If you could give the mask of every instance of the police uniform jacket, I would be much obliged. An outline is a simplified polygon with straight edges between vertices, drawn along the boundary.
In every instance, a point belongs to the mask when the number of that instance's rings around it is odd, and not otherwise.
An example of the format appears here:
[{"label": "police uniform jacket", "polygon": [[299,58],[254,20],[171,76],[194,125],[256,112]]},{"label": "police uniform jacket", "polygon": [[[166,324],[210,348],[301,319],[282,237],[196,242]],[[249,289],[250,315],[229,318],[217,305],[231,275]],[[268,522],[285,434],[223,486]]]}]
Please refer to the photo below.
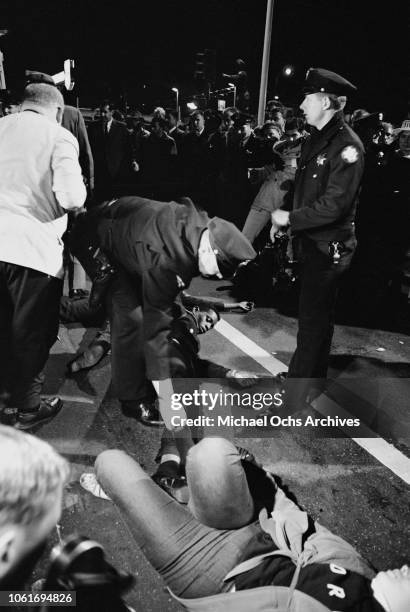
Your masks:
[{"label": "police uniform jacket", "polygon": [[359,137],[344,123],[341,113],[336,113],[321,131],[315,129],[303,146],[295,179],[295,190],[293,211],[289,213],[292,233],[306,236],[318,243],[326,243],[326,251],[328,241],[347,241],[355,237],[354,222],[357,198],[364,167],[364,149]]},{"label": "police uniform jacket", "polygon": [[182,288],[189,285],[193,277],[199,274],[197,254],[201,235],[206,228],[209,220],[207,213],[197,211],[191,201],[187,200],[186,204],[166,203],[135,197],[123,197],[105,208],[98,226],[98,232],[100,245],[113,262],[125,269],[139,292],[144,320],[144,354],[146,362],[147,375],[150,380],[161,380],[170,376],[170,346],[168,339],[173,319],[173,306],[175,299]]}]

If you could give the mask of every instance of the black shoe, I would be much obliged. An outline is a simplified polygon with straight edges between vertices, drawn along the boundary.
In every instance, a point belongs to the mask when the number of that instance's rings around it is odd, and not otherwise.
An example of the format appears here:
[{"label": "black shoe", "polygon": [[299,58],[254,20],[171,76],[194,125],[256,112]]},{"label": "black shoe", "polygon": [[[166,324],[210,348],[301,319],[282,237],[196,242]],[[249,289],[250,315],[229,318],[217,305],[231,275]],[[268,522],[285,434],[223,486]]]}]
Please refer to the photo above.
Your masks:
[{"label": "black shoe", "polygon": [[144,424],[150,426],[161,426],[165,424],[156,405],[156,401],[148,400],[141,401],[135,400],[122,400],[121,405],[122,413],[128,417],[134,418]]},{"label": "black shoe", "polygon": [[160,413],[160,412],[156,406],[156,402],[149,403],[141,402],[140,405],[141,412],[140,421],[144,424],[150,426],[163,426],[164,422]]},{"label": "black shoe", "polygon": [[187,504],[189,500],[189,490],[187,484],[186,477],[180,474],[180,466],[177,462],[171,461],[167,461],[159,466],[158,470],[152,477],[153,481],[169,495],[179,503],[182,504]]},{"label": "black shoe", "polygon": [[10,407],[4,407],[0,412],[0,423],[4,425],[8,425],[13,426],[16,424],[18,411],[14,408]]},{"label": "black shoe", "polygon": [[20,430],[27,430],[41,424],[47,423],[56,416],[63,406],[63,401],[57,397],[52,398],[42,399],[40,404],[36,410],[24,412],[20,411],[18,412],[16,428]]},{"label": "black shoe", "polygon": [[108,342],[103,340],[95,339],[87,348],[84,352],[74,358],[67,366],[67,374],[72,375],[83,370],[90,369],[97,365],[110,350],[112,345]]}]

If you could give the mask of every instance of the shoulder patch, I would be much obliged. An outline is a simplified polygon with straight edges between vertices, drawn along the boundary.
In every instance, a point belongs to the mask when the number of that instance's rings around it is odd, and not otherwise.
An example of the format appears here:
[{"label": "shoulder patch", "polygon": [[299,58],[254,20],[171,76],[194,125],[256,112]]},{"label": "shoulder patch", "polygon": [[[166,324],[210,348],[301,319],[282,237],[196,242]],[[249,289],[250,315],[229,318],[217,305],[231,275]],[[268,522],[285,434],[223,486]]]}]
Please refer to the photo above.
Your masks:
[{"label": "shoulder patch", "polygon": [[349,164],[357,162],[359,158],[359,154],[358,150],[355,146],[351,145],[349,145],[344,148],[341,153],[342,160]]}]

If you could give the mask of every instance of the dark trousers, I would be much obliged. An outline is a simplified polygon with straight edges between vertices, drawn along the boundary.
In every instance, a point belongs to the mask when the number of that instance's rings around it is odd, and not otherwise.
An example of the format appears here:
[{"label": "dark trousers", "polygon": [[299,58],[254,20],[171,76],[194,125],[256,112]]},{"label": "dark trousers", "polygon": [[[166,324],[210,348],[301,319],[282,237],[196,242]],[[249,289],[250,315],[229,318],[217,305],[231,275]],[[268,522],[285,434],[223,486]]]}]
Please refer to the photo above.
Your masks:
[{"label": "dark trousers", "polygon": [[318,244],[308,238],[304,238],[299,243],[298,256],[300,264],[300,288],[297,343],[297,347],[289,366],[288,379],[299,379],[287,381],[287,391],[289,395],[295,402],[303,401],[310,387],[321,387],[327,374],[328,364],[334,328],[335,310],[339,280],[350,264],[355,246],[355,240],[345,243],[346,249],[338,263],[334,263],[328,251],[328,243]]},{"label": "dark trousers", "polygon": [[119,271],[109,290],[107,297],[107,304],[111,326],[111,355],[112,381],[115,393],[120,400],[141,400],[155,395],[152,385],[146,377],[144,350],[143,317],[140,294],[138,287],[137,279],[130,280],[124,271]]},{"label": "dark trousers", "polygon": [[59,318],[59,307],[62,290],[62,281],[38,271],[4,262],[0,262],[0,389],[9,392],[11,396],[10,404],[21,410],[31,410],[39,405],[43,378],[42,371],[47,361],[50,349],[57,337]]}]

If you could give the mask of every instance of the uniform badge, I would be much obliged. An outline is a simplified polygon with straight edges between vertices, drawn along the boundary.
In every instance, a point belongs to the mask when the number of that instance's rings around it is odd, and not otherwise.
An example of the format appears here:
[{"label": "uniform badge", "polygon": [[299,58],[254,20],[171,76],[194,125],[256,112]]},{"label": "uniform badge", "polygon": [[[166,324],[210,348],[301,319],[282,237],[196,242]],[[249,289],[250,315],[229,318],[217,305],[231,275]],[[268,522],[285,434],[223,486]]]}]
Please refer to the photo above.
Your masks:
[{"label": "uniform badge", "polygon": [[359,156],[359,153],[356,147],[355,147],[351,145],[344,148],[341,154],[342,160],[348,163],[354,163],[358,160]]},{"label": "uniform badge", "polygon": [[326,156],[325,154],[321,154],[317,156],[317,160],[316,161],[318,166],[323,166],[326,160]]},{"label": "uniform badge", "polygon": [[178,288],[181,289],[185,288],[185,284],[181,277],[178,275],[176,275],[177,285]]}]

